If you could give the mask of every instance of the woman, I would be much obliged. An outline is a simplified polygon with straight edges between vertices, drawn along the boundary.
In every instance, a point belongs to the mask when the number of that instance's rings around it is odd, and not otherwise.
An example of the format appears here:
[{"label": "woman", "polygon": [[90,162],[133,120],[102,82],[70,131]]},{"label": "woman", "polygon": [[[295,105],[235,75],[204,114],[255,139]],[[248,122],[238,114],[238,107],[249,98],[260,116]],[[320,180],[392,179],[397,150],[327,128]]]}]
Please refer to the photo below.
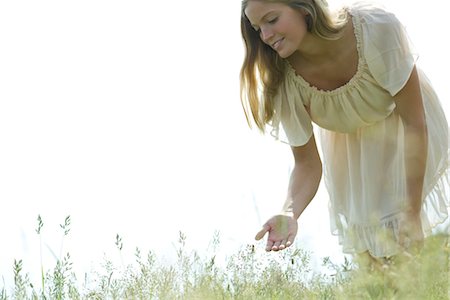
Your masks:
[{"label": "woman", "polygon": [[[268,232],[266,251],[279,251],[291,245],[297,233],[297,220],[315,195],[324,170],[324,178],[330,197],[330,215],[333,234],[337,234],[345,253],[368,253],[372,257],[384,258],[421,247],[425,236],[429,235],[433,227],[447,219],[449,202],[448,124],[438,99],[425,75],[416,66],[416,58],[403,26],[393,14],[370,4],[355,4],[333,15],[327,9],[326,3],[320,0],[243,0],[242,6],[241,28],[246,50],[246,54],[241,73],[241,97],[248,121],[264,132],[268,126],[272,135],[291,146],[295,164],[291,176],[286,200],[281,212],[268,220],[256,237],[258,241]],[[320,127],[322,155],[318,153],[312,122]]]}]

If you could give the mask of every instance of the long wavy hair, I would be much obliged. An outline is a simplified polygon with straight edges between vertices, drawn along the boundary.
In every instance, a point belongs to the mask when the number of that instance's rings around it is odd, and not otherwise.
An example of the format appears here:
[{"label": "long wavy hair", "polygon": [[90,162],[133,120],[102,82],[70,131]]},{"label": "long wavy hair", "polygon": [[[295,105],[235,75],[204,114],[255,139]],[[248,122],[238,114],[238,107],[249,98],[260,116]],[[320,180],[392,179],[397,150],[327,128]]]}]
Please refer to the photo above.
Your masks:
[{"label": "long wavy hair", "polygon": [[342,11],[335,16],[332,16],[325,0],[243,0],[241,10],[241,32],[245,48],[245,55],[240,74],[240,90],[241,100],[249,126],[252,127],[252,120],[260,130],[264,132],[265,125],[271,121],[274,113],[273,99],[277,92],[278,88],[284,79],[286,65],[283,59],[268,45],[262,41],[258,32],[254,30],[245,14],[245,10],[249,1],[259,1],[275,3],[283,3],[297,10],[302,10],[308,13],[305,19],[308,31],[321,38],[329,40],[334,40],[339,39],[342,35],[343,29],[347,22],[347,14]]}]

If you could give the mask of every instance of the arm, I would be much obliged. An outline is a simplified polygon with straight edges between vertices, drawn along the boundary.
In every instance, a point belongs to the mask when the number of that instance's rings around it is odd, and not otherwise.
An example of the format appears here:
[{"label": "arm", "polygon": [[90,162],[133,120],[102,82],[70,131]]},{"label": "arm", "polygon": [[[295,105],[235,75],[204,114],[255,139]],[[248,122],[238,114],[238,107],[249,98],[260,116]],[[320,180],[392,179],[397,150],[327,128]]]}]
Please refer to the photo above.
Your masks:
[{"label": "arm", "polygon": [[393,97],[396,103],[396,110],[400,116],[403,122],[405,135],[405,165],[407,196],[404,214],[405,216],[404,223],[400,229],[400,243],[407,247],[409,246],[404,239],[407,237],[413,242],[422,242],[423,238],[422,228],[420,218],[420,214],[422,203],[423,184],[426,167],[427,153],[427,129],[418,75],[416,68],[414,68],[408,81],[401,91]]},{"label": "arm", "polygon": [[292,147],[292,150],[295,162],[294,168],[291,174],[288,191],[287,198],[283,207],[282,213],[287,214],[291,214],[295,219],[299,218],[301,214],[316,194],[322,175],[322,166],[315,141],[314,136],[312,136],[308,142],[308,143],[300,147]]},{"label": "arm", "polygon": [[260,240],[268,232],[269,234],[266,247],[266,251],[276,251],[284,249],[292,244],[296,236],[298,227],[297,220],[307,206],[315,195],[321,179],[322,171],[322,166],[313,135],[308,142],[303,146],[297,147],[292,147],[292,151],[295,159],[295,165],[291,175],[287,197],[281,213],[270,218],[263,226],[256,236],[256,240]]},{"label": "arm", "polygon": [[420,214],[422,199],[423,182],[425,173],[427,156],[427,129],[417,70],[414,68],[408,81],[401,91],[394,97],[396,104],[396,110],[399,114],[403,122],[405,133],[405,159],[406,177],[408,202],[407,203],[407,210],[414,214]]}]

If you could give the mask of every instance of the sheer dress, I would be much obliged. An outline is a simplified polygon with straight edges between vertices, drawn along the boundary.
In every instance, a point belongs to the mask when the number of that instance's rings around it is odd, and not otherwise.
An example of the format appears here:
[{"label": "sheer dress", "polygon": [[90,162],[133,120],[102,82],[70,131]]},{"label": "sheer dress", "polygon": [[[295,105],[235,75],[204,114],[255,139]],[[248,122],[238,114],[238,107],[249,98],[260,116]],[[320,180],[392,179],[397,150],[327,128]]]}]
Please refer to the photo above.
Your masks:
[{"label": "sheer dress", "polygon": [[[404,130],[401,118],[397,112],[393,96],[397,94],[407,82],[415,65],[417,58],[404,27],[393,14],[380,7],[359,3],[347,8],[353,24],[359,58],[357,72],[347,84],[330,91],[321,90],[311,85],[295,72],[287,62],[285,78],[274,100],[275,113],[270,125],[271,134],[277,139],[294,146],[304,145],[313,134],[313,122],[319,126],[325,182],[330,198],[329,207],[332,234],[337,235],[345,253],[358,253],[366,251],[377,257],[391,256],[399,252],[398,239],[398,227],[400,215],[406,202],[406,188]],[[449,177],[449,146],[448,123],[438,98],[425,74],[416,65],[419,75],[428,133],[428,153],[421,216],[425,236],[430,235],[433,228],[447,219],[450,202]]]}]

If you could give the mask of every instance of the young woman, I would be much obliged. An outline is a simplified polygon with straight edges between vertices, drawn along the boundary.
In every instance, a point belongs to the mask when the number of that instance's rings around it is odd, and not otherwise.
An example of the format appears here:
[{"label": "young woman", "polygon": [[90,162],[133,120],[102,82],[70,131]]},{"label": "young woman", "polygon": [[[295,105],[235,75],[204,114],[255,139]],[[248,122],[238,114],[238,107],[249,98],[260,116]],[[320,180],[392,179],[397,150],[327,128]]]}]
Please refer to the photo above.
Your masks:
[{"label": "young woman", "polygon": [[[395,16],[384,9],[370,4],[356,3],[332,15],[323,0],[243,0],[242,5],[241,27],[246,53],[241,72],[241,97],[248,121],[264,132],[269,128],[272,136],[291,145],[295,163],[291,176],[286,200],[281,212],[268,220],[255,238],[259,240],[268,233],[266,251],[279,251],[291,245],[297,233],[297,220],[315,195],[323,172],[330,199],[330,215],[333,234],[337,234],[345,253],[367,253],[371,256],[385,258],[420,247],[425,237],[431,233],[431,229],[448,218],[449,196],[448,125],[439,101],[426,76],[416,65],[416,57],[404,28]],[[319,125],[322,153],[318,153],[312,123]]]}]

